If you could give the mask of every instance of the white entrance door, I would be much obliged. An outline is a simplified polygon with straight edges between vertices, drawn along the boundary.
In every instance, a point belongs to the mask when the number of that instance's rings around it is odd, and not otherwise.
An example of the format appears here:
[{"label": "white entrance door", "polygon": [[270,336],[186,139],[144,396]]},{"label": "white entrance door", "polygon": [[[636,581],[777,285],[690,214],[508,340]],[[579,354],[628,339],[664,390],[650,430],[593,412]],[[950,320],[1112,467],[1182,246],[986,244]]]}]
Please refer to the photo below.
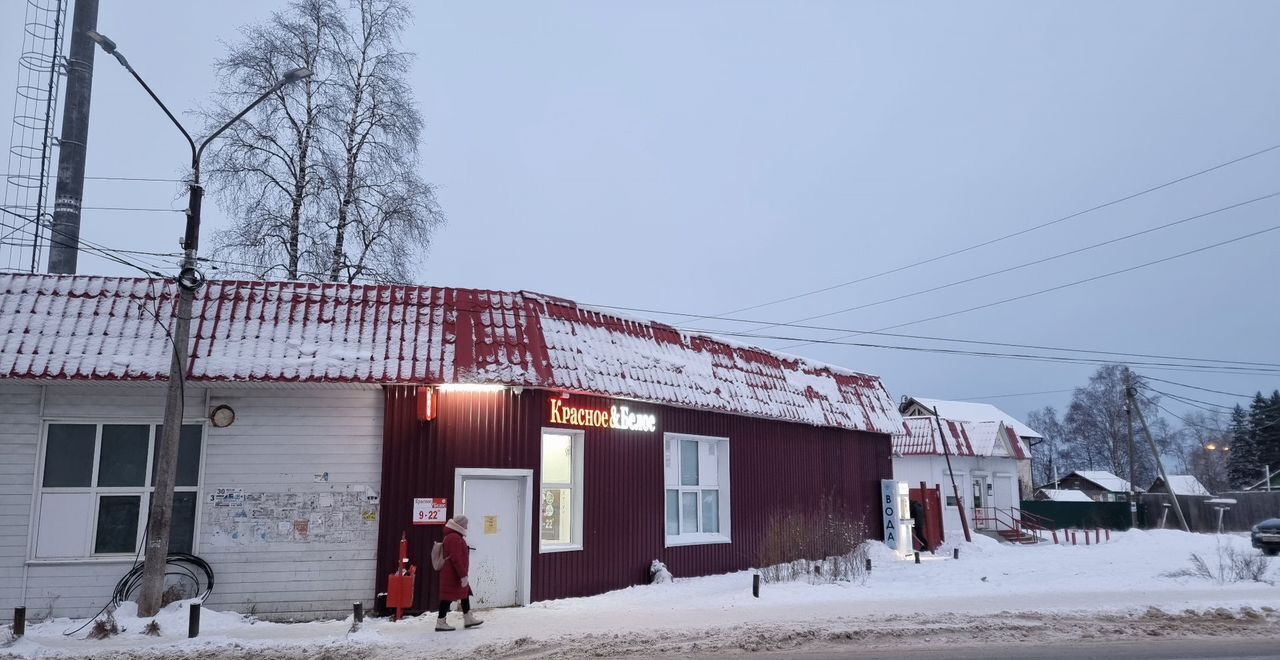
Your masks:
[{"label": "white entrance door", "polygon": [[520,580],[524,563],[521,555],[523,510],[524,488],[521,478],[468,477],[463,476],[460,511],[469,518],[467,541],[473,549],[470,555],[470,585],[474,593],[473,604],[479,607],[496,607],[513,606],[520,602]]},{"label": "white entrance door", "polygon": [[972,504],[974,511],[973,519],[975,523],[975,529],[985,529],[989,527],[991,522],[988,518],[987,504],[984,491],[984,479],[981,477],[972,477]]}]

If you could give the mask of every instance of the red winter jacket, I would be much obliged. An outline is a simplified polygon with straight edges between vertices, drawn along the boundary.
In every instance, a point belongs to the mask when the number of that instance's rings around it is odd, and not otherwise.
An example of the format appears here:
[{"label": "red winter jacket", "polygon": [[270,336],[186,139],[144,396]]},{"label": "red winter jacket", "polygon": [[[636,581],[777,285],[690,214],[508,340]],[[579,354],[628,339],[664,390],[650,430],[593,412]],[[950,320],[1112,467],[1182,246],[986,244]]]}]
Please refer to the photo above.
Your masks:
[{"label": "red winter jacket", "polygon": [[461,584],[461,578],[469,576],[469,550],[465,537],[456,531],[446,527],[443,539],[443,553],[445,557],[445,562],[439,573],[439,599],[443,601],[457,601],[470,597],[472,592],[469,586],[464,588]]}]

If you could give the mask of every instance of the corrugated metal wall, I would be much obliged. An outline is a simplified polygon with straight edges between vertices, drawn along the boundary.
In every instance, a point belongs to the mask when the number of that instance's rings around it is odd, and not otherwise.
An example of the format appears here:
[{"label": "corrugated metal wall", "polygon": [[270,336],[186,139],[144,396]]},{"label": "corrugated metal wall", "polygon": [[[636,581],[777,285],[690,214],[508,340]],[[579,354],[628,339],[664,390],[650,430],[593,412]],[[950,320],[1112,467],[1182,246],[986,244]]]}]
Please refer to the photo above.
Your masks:
[{"label": "corrugated metal wall", "polygon": [[[535,537],[532,560],[532,600],[539,600],[595,594],[648,581],[648,566],[653,559],[662,559],[675,576],[707,575],[754,567],[769,514],[789,508],[814,508],[824,496],[830,496],[849,510],[863,513],[873,536],[879,528],[879,479],[891,478],[890,443],[887,435],[847,431],[631,402],[632,411],[657,414],[657,433],[588,429],[584,432],[583,551],[539,554]],[[442,529],[409,525],[414,497],[449,497],[452,515],[454,470],[458,467],[534,469],[536,492],[540,458],[540,431],[549,421],[549,392],[438,393],[438,418],[426,424],[417,423],[415,387],[387,387],[377,589],[385,591],[385,577],[394,567],[401,533],[408,532],[412,557],[421,570],[416,603],[431,609],[436,599],[435,575],[429,568],[428,551]],[[666,431],[730,438],[731,528],[733,543],[664,548],[663,435]],[[617,400],[574,395],[566,404],[606,409]]]}]

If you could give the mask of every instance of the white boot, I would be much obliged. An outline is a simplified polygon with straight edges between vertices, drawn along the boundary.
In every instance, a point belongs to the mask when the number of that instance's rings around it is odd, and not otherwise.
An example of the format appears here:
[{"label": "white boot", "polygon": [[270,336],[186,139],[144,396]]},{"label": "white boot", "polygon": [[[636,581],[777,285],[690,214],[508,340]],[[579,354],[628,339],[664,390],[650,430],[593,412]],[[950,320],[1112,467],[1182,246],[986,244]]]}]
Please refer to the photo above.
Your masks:
[{"label": "white boot", "polygon": [[464,628],[470,628],[475,627],[480,625],[484,622],[482,620],[478,620],[471,612],[466,612],[468,613],[464,613]]},{"label": "white boot", "polygon": [[439,617],[436,622],[435,631],[453,631],[456,629],[448,624],[446,618]]}]

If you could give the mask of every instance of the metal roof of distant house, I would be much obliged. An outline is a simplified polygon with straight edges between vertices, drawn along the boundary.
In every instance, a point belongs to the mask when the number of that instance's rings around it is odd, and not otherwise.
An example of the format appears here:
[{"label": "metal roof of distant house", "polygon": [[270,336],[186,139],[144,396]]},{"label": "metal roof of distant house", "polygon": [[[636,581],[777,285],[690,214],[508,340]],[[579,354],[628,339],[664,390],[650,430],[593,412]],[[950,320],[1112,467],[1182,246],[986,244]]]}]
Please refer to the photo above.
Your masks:
[{"label": "metal roof of distant house", "polygon": [[[684,331],[656,322],[627,318],[543,294],[400,285],[241,281],[211,281],[197,293],[193,314],[189,375],[193,380],[322,383],[491,383],[581,392],[823,426],[888,433],[902,429],[901,415],[878,377]],[[167,378],[170,344],[158,319],[172,319],[176,284],[164,280],[108,277],[0,274],[0,378],[143,381]]]},{"label": "metal roof of distant house", "polygon": [[[1192,475],[1169,475],[1169,482],[1172,487],[1174,494],[1189,496],[1212,496],[1208,489]],[[1157,477],[1147,492],[1151,493],[1168,492],[1164,486],[1162,478]]]},{"label": "metal roof of distant house", "polygon": [[909,398],[926,408],[937,410],[938,415],[946,419],[971,422],[998,421],[1003,422],[1014,430],[1019,437],[1041,439],[1042,435],[1017,419],[994,406],[989,404],[935,399],[916,397]]},{"label": "metal roof of distant house", "polygon": [[1062,502],[1094,502],[1087,494],[1080,490],[1064,489],[1050,489],[1044,488],[1037,491],[1037,495],[1043,495],[1046,500]]},{"label": "metal roof of distant house", "polygon": [[1022,442],[1011,429],[998,422],[963,422],[941,419],[943,433],[939,433],[939,425],[932,416],[903,417],[903,431],[892,435],[894,453],[901,455],[940,455],[945,452],[942,443],[945,438],[947,452],[959,456],[1008,456],[1019,459],[1027,457]]},{"label": "metal roof of distant house", "polygon": [[1130,488],[1129,482],[1107,471],[1093,470],[1078,470],[1071,473],[1097,485],[1103,490],[1118,493],[1128,493]]}]

